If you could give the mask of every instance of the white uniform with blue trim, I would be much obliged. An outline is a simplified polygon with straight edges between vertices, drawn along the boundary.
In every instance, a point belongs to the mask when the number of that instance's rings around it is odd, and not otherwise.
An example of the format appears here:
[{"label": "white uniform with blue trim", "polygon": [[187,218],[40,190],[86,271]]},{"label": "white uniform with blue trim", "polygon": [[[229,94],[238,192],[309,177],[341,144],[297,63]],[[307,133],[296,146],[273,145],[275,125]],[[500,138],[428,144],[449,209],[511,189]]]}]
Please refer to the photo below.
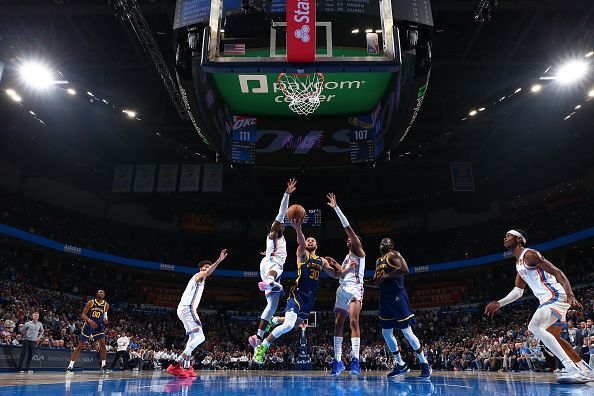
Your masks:
[{"label": "white uniform with blue trim", "polygon": [[343,269],[348,266],[349,268],[348,272],[339,280],[340,284],[339,288],[337,289],[335,305],[335,312],[340,312],[348,316],[349,314],[349,304],[353,301],[363,301],[363,283],[365,267],[365,257],[359,257],[349,251],[342,264]]},{"label": "white uniform with blue trim", "polygon": [[260,272],[262,281],[265,280],[271,270],[275,271],[278,275],[276,280],[280,279],[287,256],[287,250],[285,237],[283,235],[281,238],[275,239],[266,238],[266,250],[265,255],[260,264]]},{"label": "white uniform with blue trim", "polygon": [[177,312],[178,317],[182,322],[186,331],[186,334],[194,333],[200,330],[202,326],[198,315],[196,311],[200,302],[204,289],[205,283],[204,279],[198,284],[195,279],[197,274],[195,274],[189,281],[178,305]]},{"label": "white uniform with blue trim", "polygon": [[525,254],[530,250],[534,251],[543,261],[544,259],[541,253],[533,249],[525,249],[520,255],[516,263],[516,269],[519,275],[531,289],[533,293],[540,303],[538,309],[550,309],[551,313],[561,322],[565,322],[566,314],[570,306],[567,302],[566,293],[562,286],[553,275],[548,273],[537,267],[527,266],[524,260]]}]

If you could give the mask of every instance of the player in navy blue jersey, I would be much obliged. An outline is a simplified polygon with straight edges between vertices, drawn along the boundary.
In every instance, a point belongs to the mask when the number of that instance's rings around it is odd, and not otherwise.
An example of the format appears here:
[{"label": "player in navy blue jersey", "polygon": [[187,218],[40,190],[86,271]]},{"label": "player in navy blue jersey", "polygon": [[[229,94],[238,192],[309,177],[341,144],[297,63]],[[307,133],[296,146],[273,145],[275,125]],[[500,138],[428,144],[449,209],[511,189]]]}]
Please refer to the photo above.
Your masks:
[{"label": "player in navy blue jersey", "polygon": [[383,238],[379,246],[382,257],[376,261],[375,275],[369,286],[379,288],[380,299],[379,316],[381,323],[383,336],[395,360],[395,365],[393,371],[389,373],[388,378],[411,371],[401,357],[393,330],[399,328],[418,356],[421,369],[421,377],[430,377],[432,370],[421,348],[420,341],[413,332],[411,326],[416,323],[416,319],[411,309],[408,295],[404,287],[404,277],[409,271],[406,261],[398,251],[394,250],[394,241],[389,238]]},{"label": "player in navy blue jersey", "polygon": [[297,256],[298,276],[290,291],[284,317],[274,317],[271,322],[277,326],[263,341],[260,345],[255,348],[254,356],[253,360],[260,365],[264,362],[265,355],[270,345],[273,341],[294,328],[307,319],[310,312],[314,305],[319,282],[320,273],[323,270],[336,277],[336,270],[330,267],[326,259],[317,255],[317,242],[315,238],[311,237],[305,238],[301,229],[302,219],[291,219],[291,224],[296,230],[298,246],[297,251]]},{"label": "player in navy blue jersey", "polygon": [[72,353],[69,365],[66,371],[68,373],[72,373],[74,364],[80,353],[81,349],[93,341],[98,341],[100,347],[101,373],[107,373],[106,360],[105,327],[108,321],[107,313],[109,309],[109,305],[105,300],[105,290],[98,290],[96,294],[96,298],[88,301],[83,310],[81,316],[85,323],[80,334],[80,341],[76,348]]}]

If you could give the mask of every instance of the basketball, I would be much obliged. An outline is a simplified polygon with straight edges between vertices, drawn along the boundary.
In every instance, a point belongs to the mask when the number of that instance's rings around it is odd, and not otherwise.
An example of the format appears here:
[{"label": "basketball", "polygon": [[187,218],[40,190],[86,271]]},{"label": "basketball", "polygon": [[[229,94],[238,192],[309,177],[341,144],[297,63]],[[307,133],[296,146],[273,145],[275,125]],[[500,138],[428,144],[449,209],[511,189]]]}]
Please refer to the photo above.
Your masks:
[{"label": "basketball", "polygon": [[299,219],[303,220],[305,216],[305,210],[301,205],[295,204],[289,207],[287,211],[287,217],[291,220],[295,218],[299,218]]}]

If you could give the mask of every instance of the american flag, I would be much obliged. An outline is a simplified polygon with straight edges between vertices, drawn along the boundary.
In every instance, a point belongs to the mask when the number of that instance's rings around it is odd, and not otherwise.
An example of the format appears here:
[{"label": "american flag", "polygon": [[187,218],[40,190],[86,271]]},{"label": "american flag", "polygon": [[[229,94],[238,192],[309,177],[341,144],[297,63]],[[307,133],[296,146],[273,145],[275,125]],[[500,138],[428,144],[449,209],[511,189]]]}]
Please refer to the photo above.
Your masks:
[{"label": "american flag", "polygon": [[235,44],[224,44],[224,54],[227,55],[245,55],[245,44],[243,43],[237,43]]}]

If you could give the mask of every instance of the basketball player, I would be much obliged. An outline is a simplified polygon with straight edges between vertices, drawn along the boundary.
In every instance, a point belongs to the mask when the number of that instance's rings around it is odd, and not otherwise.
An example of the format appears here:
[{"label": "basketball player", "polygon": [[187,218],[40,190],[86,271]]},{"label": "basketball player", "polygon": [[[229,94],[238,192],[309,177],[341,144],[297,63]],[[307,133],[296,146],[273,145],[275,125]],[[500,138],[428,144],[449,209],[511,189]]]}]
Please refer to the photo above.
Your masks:
[{"label": "basketball player", "polygon": [[205,341],[205,337],[200,320],[196,311],[200,302],[204,290],[206,278],[210,276],[221,262],[227,257],[227,250],[223,248],[217,260],[213,263],[207,260],[200,261],[198,265],[200,271],[194,275],[190,279],[183,293],[177,308],[177,316],[183,323],[186,333],[189,337],[185,348],[182,354],[178,356],[175,363],[166,368],[166,372],[177,377],[195,377],[196,375],[191,366],[192,352],[200,344]]},{"label": "basketball player", "polygon": [[316,254],[317,248],[317,242],[315,238],[311,237],[305,238],[302,231],[301,226],[303,219],[296,218],[290,220],[292,225],[296,230],[298,246],[297,251],[297,262],[298,276],[294,284],[291,289],[285,312],[285,317],[272,317],[272,323],[277,326],[272,331],[255,350],[253,360],[259,364],[263,364],[266,353],[273,341],[294,328],[307,319],[310,312],[313,307],[319,283],[319,278],[321,270],[330,271],[330,266],[326,260]]},{"label": "basketball player", "polygon": [[501,307],[514,301],[522,296],[526,285],[530,287],[533,293],[539,300],[540,304],[527,327],[562,363],[566,369],[566,374],[557,377],[557,382],[562,383],[584,384],[592,379],[592,369],[580,359],[569,357],[558,336],[559,330],[555,324],[564,324],[568,309],[572,306],[582,310],[582,306],[575,298],[568,279],[563,272],[543,257],[541,253],[533,249],[526,248],[527,236],[523,230],[511,230],[506,233],[504,240],[504,247],[512,252],[516,258],[516,274],[515,287],[507,296],[500,300],[490,302],[485,309],[485,314],[492,316]]},{"label": "basketball player", "polygon": [[359,237],[350,225],[346,217],[337,205],[336,196],[330,192],[327,196],[329,206],[336,212],[348,237],[347,242],[348,253],[341,266],[333,258],[327,258],[335,268],[340,268],[337,272],[340,284],[337,290],[335,304],[334,349],[334,358],[331,364],[331,375],[336,376],[346,369],[341,359],[342,355],[342,346],[345,318],[349,317],[352,351],[350,370],[351,375],[360,375],[360,363],[359,359],[360,345],[360,336],[359,317],[362,306],[363,292],[363,280],[365,268],[365,254]]},{"label": "basketball player", "polygon": [[98,290],[96,294],[96,298],[88,301],[83,310],[81,316],[85,323],[82,329],[79,337],[80,341],[75,349],[72,353],[69,365],[66,370],[66,374],[72,374],[74,365],[81,351],[87,344],[97,340],[100,347],[101,373],[107,373],[106,360],[105,326],[108,322],[108,318],[107,313],[109,309],[109,305],[105,300],[105,290]]},{"label": "basketball player", "polygon": [[388,347],[392,353],[395,364],[394,369],[386,376],[391,377],[408,373],[410,370],[402,358],[398,348],[397,340],[394,335],[394,328],[400,329],[419,359],[421,371],[420,377],[427,378],[431,376],[432,370],[425,356],[418,338],[413,332],[411,326],[416,323],[416,319],[411,309],[407,292],[404,287],[404,275],[409,273],[407,262],[399,252],[394,249],[394,241],[389,238],[383,238],[380,243],[379,249],[382,255],[376,262],[376,267],[374,277],[369,286],[379,288],[380,299],[379,316],[381,323],[382,333]]},{"label": "basketball player", "polygon": [[266,245],[265,257],[261,260],[260,267],[261,282],[258,283],[260,290],[264,291],[267,304],[261,315],[257,333],[248,338],[248,343],[254,348],[261,344],[267,328],[271,319],[276,311],[278,306],[278,302],[283,290],[282,286],[279,282],[287,256],[286,241],[283,234],[284,230],[283,222],[289,205],[289,198],[291,193],[295,191],[297,182],[294,178],[288,181],[286,191],[281,202],[280,208],[267,236]]}]

